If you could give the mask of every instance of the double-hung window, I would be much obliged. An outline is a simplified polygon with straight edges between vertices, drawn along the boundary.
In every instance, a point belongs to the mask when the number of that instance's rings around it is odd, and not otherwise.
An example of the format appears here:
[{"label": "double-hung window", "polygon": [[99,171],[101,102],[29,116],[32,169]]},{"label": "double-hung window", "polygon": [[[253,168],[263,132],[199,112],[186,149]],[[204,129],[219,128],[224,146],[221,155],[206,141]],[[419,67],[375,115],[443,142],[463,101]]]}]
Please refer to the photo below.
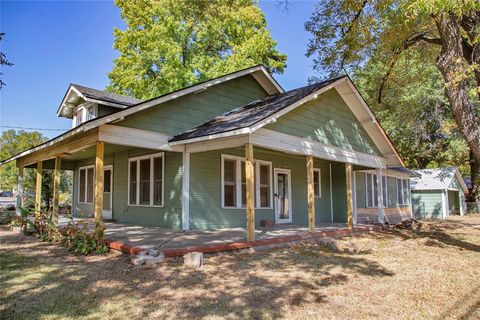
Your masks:
[{"label": "double-hung window", "polygon": [[[243,158],[232,156],[222,155],[222,208],[241,208],[246,206],[246,186],[245,161]],[[256,160],[254,163],[254,188],[255,208],[272,208],[272,177],[271,173],[272,167],[271,162]]]},{"label": "double-hung window", "polygon": [[388,188],[387,180],[387,176],[382,176],[382,188],[383,206],[384,208],[388,208],[388,192],[387,188]]},{"label": "double-hung window", "polygon": [[397,177],[397,204],[400,205],[408,205],[410,202],[410,187],[409,180],[407,179],[398,179]]},{"label": "double-hung window", "polygon": [[378,207],[378,187],[377,178],[376,174],[370,174],[368,173],[365,175],[366,179],[366,198],[367,208],[373,208]]},{"label": "double-hung window", "polygon": [[164,154],[161,153],[134,158],[129,158],[128,187],[128,201],[129,205],[156,206],[163,206],[164,184]]},{"label": "double-hung window", "polygon": [[317,197],[321,197],[321,170],[319,169],[314,169],[314,196]]},{"label": "double-hung window", "polygon": [[79,173],[78,202],[86,204],[92,204],[94,196],[94,181],[95,177],[94,166],[79,167]]}]

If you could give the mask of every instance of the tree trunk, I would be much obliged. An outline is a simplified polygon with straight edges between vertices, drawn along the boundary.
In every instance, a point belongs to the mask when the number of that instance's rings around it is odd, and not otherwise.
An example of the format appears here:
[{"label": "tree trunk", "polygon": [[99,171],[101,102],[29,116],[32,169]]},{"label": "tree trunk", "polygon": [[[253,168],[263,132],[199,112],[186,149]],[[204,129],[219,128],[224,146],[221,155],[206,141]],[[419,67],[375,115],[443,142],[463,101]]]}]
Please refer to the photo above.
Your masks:
[{"label": "tree trunk", "polygon": [[[436,24],[442,43],[442,48],[436,63],[443,76],[446,84],[445,91],[454,115],[456,123],[469,146],[476,163],[480,163],[480,118],[478,117],[476,107],[468,100],[468,81],[465,76],[467,73],[467,63],[464,58],[460,25],[460,19],[453,14],[441,13],[436,17]],[[478,170],[476,176],[471,178],[474,186],[474,193],[477,204],[480,204],[480,192],[476,192],[479,188],[480,177]]]}]

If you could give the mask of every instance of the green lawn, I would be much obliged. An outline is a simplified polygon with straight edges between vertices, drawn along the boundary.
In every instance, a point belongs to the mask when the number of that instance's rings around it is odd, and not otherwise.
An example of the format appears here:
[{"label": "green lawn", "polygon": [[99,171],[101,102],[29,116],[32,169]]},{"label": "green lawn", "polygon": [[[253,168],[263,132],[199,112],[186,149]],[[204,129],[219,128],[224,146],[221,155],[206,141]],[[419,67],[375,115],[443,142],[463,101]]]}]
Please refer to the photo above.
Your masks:
[{"label": "green lawn", "polygon": [[179,319],[262,318],[314,319],[387,318],[391,319],[446,318],[479,319],[480,315],[480,216],[469,216],[444,222],[426,223],[418,234],[407,230],[381,232],[343,240],[355,243],[361,250],[356,254],[331,253],[314,244],[304,244],[257,253],[206,257],[204,269],[192,270],[184,268],[180,260],[169,260],[157,267],[131,267],[128,256],[113,252],[100,256],[80,256],[72,254],[62,247],[41,242],[29,237],[20,237],[4,229],[0,231],[0,319],[60,319],[71,318],[104,319],[175,318]]}]

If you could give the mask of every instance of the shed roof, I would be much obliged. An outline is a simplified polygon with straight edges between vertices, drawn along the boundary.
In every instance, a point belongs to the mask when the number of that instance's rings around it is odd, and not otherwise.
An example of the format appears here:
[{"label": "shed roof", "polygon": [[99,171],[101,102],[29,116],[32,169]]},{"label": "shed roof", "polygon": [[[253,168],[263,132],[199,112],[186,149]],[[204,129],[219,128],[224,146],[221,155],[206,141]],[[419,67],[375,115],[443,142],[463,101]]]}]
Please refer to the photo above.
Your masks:
[{"label": "shed roof", "polygon": [[412,190],[442,190],[449,189],[455,177],[458,181],[464,192],[469,192],[463,180],[457,167],[443,167],[445,168],[428,169],[416,170],[415,172],[421,175],[421,177],[413,178],[411,181],[411,186]]}]

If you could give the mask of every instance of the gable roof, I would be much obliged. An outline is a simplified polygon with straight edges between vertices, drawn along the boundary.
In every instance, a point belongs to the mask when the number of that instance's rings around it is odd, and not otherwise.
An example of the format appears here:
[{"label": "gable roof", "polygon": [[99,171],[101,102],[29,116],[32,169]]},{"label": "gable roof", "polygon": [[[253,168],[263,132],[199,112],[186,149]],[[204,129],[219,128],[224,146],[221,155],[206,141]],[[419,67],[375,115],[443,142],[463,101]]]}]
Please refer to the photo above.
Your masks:
[{"label": "gable roof", "polygon": [[121,109],[140,103],[142,100],[131,97],[104,91],[76,84],[71,84],[68,89],[57,111],[57,115],[60,116],[70,117],[74,105],[80,98],[88,102],[97,103]]},{"label": "gable roof", "polygon": [[190,129],[173,137],[168,141],[173,142],[198,138],[233,131],[250,127],[271,116],[283,109],[302,99],[316,91],[334,82],[343,77],[338,77],[321,82],[274,95],[271,95],[261,99],[256,100],[250,103],[227,112],[215,118],[196,127]]},{"label": "gable roof", "polygon": [[461,187],[464,192],[468,192],[467,186],[466,186],[460,173],[457,167],[446,167],[442,168],[430,169],[414,170],[421,176],[411,179],[411,190],[442,190],[449,189],[454,179],[456,177]]},{"label": "gable roof", "polygon": [[307,102],[315,99],[323,92],[335,88],[372,140],[377,148],[386,159],[389,166],[404,166],[403,161],[393,144],[373,113],[348,76],[341,76],[307,86],[257,100],[242,107],[232,110],[198,126],[175,136],[169,141],[174,144],[188,143],[218,138],[251,133]]},{"label": "gable roof", "polygon": [[[89,120],[50,140],[38,146],[30,148],[4,160],[0,159],[0,165],[4,164],[37,151],[75,135],[124,118],[129,115],[187,95],[205,90],[216,85],[248,75],[251,75],[264,89],[269,94],[275,94],[284,92],[284,90],[274,78],[269,73],[264,66],[260,64],[208,80],[144,101],[128,106],[114,113],[108,114]],[[62,111],[64,103],[68,103],[68,97],[71,91],[78,96],[76,98],[83,93],[75,87],[79,85],[71,84],[68,89],[57,112],[59,116]],[[89,90],[82,90],[91,94],[102,92],[110,95],[111,93],[80,86]],[[84,97],[88,99],[93,99],[93,95],[90,97]],[[124,97],[120,95],[112,94],[111,95]],[[105,101],[108,97],[102,96]],[[102,103],[107,104],[107,100]]]}]

